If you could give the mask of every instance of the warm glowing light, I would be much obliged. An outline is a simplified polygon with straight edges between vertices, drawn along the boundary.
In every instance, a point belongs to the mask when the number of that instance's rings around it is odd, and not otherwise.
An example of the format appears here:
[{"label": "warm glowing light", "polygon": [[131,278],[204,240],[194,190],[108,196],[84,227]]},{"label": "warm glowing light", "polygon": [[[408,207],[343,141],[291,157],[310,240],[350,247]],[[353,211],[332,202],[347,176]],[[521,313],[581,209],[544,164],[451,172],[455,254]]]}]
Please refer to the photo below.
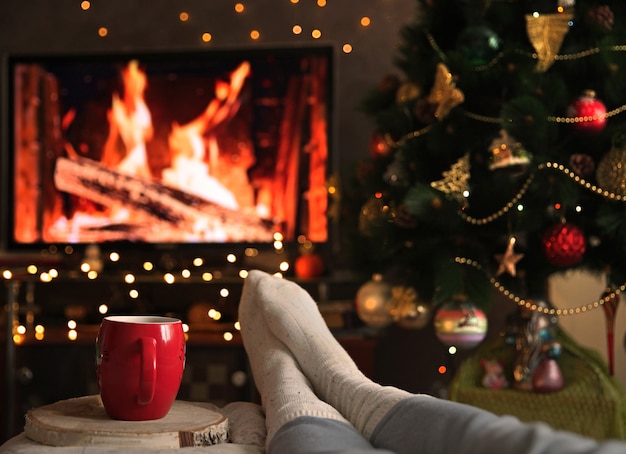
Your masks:
[{"label": "warm glowing light", "polygon": [[115,252],[111,252],[109,255],[109,259],[113,262],[116,262],[120,260],[120,257],[119,253]]},{"label": "warm glowing light", "polygon": [[108,306],[105,304],[101,304],[98,309],[99,313],[102,314],[106,314],[108,311]]},{"label": "warm glowing light", "polygon": [[283,272],[286,272],[289,268],[290,266],[288,262],[284,261],[279,264],[279,270]]},{"label": "warm glowing light", "polygon": [[134,275],[130,273],[129,273],[124,276],[124,280],[127,284],[131,284],[135,282],[135,280],[136,280]]},{"label": "warm glowing light", "polygon": [[210,309],[207,313],[208,316],[213,319],[215,316],[217,312],[217,310],[215,309]]},{"label": "warm glowing light", "polygon": [[251,39],[256,40],[260,38],[260,32],[257,30],[252,30],[250,33],[250,35]]},{"label": "warm glowing light", "polygon": [[366,27],[370,25],[371,23],[371,21],[369,17],[365,16],[361,18],[360,23],[362,26]]},{"label": "warm glowing light", "polygon": [[556,203],[555,202],[554,207],[556,210],[560,210],[561,209],[561,205],[560,203]]},{"label": "warm glowing light", "polygon": [[228,341],[226,342],[232,341],[233,337],[234,337],[232,333],[230,332],[225,332],[223,335],[224,340]]},{"label": "warm glowing light", "polygon": [[67,327],[70,329],[76,329],[77,325],[76,321],[74,320],[69,320],[67,323]]},{"label": "warm glowing light", "polygon": [[203,265],[204,261],[202,258],[198,257],[194,258],[192,263],[193,263],[194,266],[199,267]]},{"label": "warm glowing light", "polygon": [[3,270],[2,275],[4,279],[9,280],[12,278],[12,272],[9,270]]},{"label": "warm glowing light", "polygon": [[453,355],[457,353],[457,348],[454,346],[450,346],[448,350],[449,354]]},{"label": "warm glowing light", "polygon": [[557,6],[557,12],[559,13],[563,13],[564,11],[564,10],[563,6]]},{"label": "warm glowing light", "polygon": [[283,249],[283,245],[282,241],[274,241],[273,245],[275,250],[281,250]]},{"label": "warm glowing light", "polygon": [[243,12],[245,8],[243,4],[241,3],[236,3],[234,7],[234,8],[237,13],[241,13]]},{"label": "warm glowing light", "polygon": [[231,253],[227,255],[226,260],[230,263],[234,263],[238,260],[237,259],[236,255]]},{"label": "warm glowing light", "polygon": [[190,329],[189,325],[185,323],[182,324],[182,329],[184,333],[188,333]]},{"label": "warm glowing light", "polygon": [[438,371],[438,372],[443,375],[444,374],[448,371],[447,370],[446,366],[443,365],[439,366]]},{"label": "warm glowing light", "polygon": [[135,299],[137,299],[139,296],[139,294],[138,290],[134,289],[131,289],[129,292],[129,294],[130,298]]},{"label": "warm glowing light", "polygon": [[227,288],[222,288],[220,291],[220,296],[224,298],[228,297],[230,292],[229,291]]},{"label": "warm glowing light", "polygon": [[17,325],[16,331],[18,334],[22,334],[22,335],[26,333],[26,327],[23,325],[19,325],[18,327]]},{"label": "warm glowing light", "polygon": [[97,271],[94,270],[90,270],[87,274],[88,279],[93,280],[97,278],[98,276],[98,275]]},{"label": "warm glowing light", "polygon": [[374,194],[375,198],[380,199],[382,199],[383,195],[382,192],[377,192]]},{"label": "warm glowing light", "polygon": [[163,277],[164,281],[169,284],[173,284],[175,282],[175,278],[173,274],[171,273],[165,273]]},{"label": "warm glowing light", "polygon": [[250,247],[249,247],[245,249],[244,254],[248,257],[255,257],[257,256],[259,252],[258,249]]},{"label": "warm glowing light", "polygon": [[314,29],[313,31],[312,29],[311,35],[314,39],[318,39],[321,38],[322,34],[320,30],[318,29]]},{"label": "warm glowing light", "polygon": [[153,263],[147,261],[143,263],[143,269],[146,271],[151,271],[155,268],[154,267]]},{"label": "warm glowing light", "polygon": [[13,342],[18,345],[23,343],[23,342],[25,338],[23,335],[18,334],[14,334],[13,337]]},{"label": "warm glowing light", "polygon": [[188,13],[183,11],[179,15],[179,19],[181,22],[185,22],[189,20],[189,15]]},{"label": "warm glowing light", "polygon": [[524,206],[522,204],[518,204],[517,206],[517,210],[520,212],[524,210]]},{"label": "warm glowing light", "polygon": [[98,34],[100,37],[104,37],[108,35],[108,29],[105,27],[100,27],[98,30]]},{"label": "warm glowing light", "polygon": [[87,273],[91,268],[88,262],[82,262],[80,266],[81,271]]},{"label": "warm glowing light", "polygon": [[52,278],[57,278],[59,274],[57,270],[53,268],[49,270],[48,273]]},{"label": "warm glowing light", "polygon": [[299,0],[290,0],[292,4],[296,4],[299,3]]},{"label": "warm glowing light", "polygon": [[579,213],[582,212],[583,209],[582,206],[578,205],[575,207],[575,211]]},{"label": "warm glowing light", "polygon": [[292,33],[296,35],[298,35],[302,33],[302,27],[299,25],[294,25],[292,28]]},{"label": "warm glowing light", "polygon": [[210,281],[213,280],[213,274],[209,272],[204,272],[202,275],[202,280],[206,281]]},{"label": "warm glowing light", "polygon": [[237,330],[240,330],[241,328],[240,322],[238,321],[237,320],[234,324],[234,328]]},{"label": "warm glowing light", "polygon": [[85,0],[81,2],[81,9],[85,11],[89,9],[91,5],[89,1]]},{"label": "warm glowing light", "polygon": [[45,336],[45,333],[43,332],[36,332],[34,335],[35,339],[39,341],[43,340]]},{"label": "warm glowing light", "polygon": [[274,240],[279,241],[283,241],[284,237],[282,233],[280,232],[275,232],[273,235]]},{"label": "warm glowing light", "polygon": [[203,42],[210,42],[212,40],[212,36],[211,33],[206,32],[204,33],[203,33],[201,38]]},{"label": "warm glowing light", "polygon": [[38,269],[36,265],[29,265],[26,269],[29,274],[33,275],[37,273]]},{"label": "warm glowing light", "polygon": [[40,281],[43,282],[51,282],[52,280],[52,278],[49,273],[45,272],[44,272],[40,274]]},{"label": "warm glowing light", "polygon": [[69,340],[71,341],[75,341],[78,337],[78,335],[77,331],[72,329],[73,330],[69,330],[67,335]]},{"label": "warm glowing light", "polygon": [[317,4],[319,7],[323,7],[327,5],[326,0],[317,0]]},{"label": "warm glowing light", "polygon": [[248,271],[243,269],[239,271],[239,277],[243,279],[247,278],[249,273],[248,272]]},{"label": "warm glowing light", "polygon": [[186,279],[190,278],[191,276],[191,272],[187,269],[183,269],[181,272],[182,277]]},{"label": "warm glowing light", "polygon": [[35,328],[34,327],[36,333],[44,333],[45,329],[44,326],[39,324],[40,325],[36,325]]}]

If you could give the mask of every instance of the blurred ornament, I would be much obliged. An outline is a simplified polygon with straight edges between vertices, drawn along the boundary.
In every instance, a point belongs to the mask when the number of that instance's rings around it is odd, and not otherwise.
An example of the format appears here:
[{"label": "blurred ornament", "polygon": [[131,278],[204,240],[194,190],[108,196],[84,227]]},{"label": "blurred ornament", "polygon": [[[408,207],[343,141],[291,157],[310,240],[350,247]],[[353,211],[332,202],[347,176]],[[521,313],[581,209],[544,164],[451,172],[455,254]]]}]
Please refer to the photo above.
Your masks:
[{"label": "blurred ornament", "polygon": [[418,98],[422,93],[421,87],[417,84],[410,81],[408,81],[401,84],[398,88],[396,94],[396,103],[403,103],[410,102]]},{"label": "blurred ornament", "polygon": [[417,120],[422,123],[427,124],[432,123],[435,119],[435,113],[437,106],[431,103],[425,98],[421,98],[416,101],[414,105],[413,112]]},{"label": "blurred ornament", "polygon": [[521,143],[514,138],[510,136],[506,130],[501,129],[499,137],[494,139],[490,145],[491,157],[491,161],[488,169],[493,170],[506,167],[520,166],[524,169],[526,169],[531,159],[531,154],[525,149]]},{"label": "blurred ornament", "polygon": [[359,230],[360,233],[365,236],[371,236],[376,234],[378,229],[385,223],[392,221],[395,216],[394,211],[382,198],[382,196],[375,195],[365,202],[361,209],[358,222]]},{"label": "blurred ornament", "polygon": [[558,391],[563,388],[564,382],[562,371],[555,359],[546,356],[541,359],[533,372],[531,382],[533,391],[541,393],[546,393]]},{"label": "blurred ornament", "polygon": [[390,153],[391,149],[390,145],[391,141],[388,136],[377,132],[373,134],[370,140],[370,152],[371,156],[376,157],[381,157],[386,156]]},{"label": "blurred ornament", "polygon": [[393,318],[391,314],[391,309],[393,304],[392,297],[392,289],[391,285],[384,281],[382,275],[378,274],[374,274],[371,279],[363,284],[358,290],[355,299],[356,314],[366,325],[377,328],[383,328],[389,325],[393,322]]},{"label": "blurred ornament", "polygon": [[457,88],[452,76],[448,69],[443,63],[438,63],[436,70],[434,83],[428,98],[429,103],[436,105],[434,116],[440,121],[447,116],[452,109],[464,101],[464,95],[462,91]]},{"label": "blurred ornament", "polygon": [[598,164],[596,172],[596,178],[599,185],[603,190],[609,191],[623,196],[626,195],[626,148],[619,147],[614,143],[610,150],[603,156]]},{"label": "blurred ornament", "polygon": [[444,303],[437,311],[434,317],[434,324],[436,335],[441,342],[445,345],[468,349],[475,347],[485,338],[487,331],[487,319],[484,312],[463,297],[458,297],[452,301]]},{"label": "blurred ornament", "polygon": [[491,359],[481,358],[480,363],[484,371],[484,374],[481,383],[483,387],[490,389],[503,389],[508,387],[509,385],[508,381],[504,372],[504,362],[496,359]]},{"label": "blurred ornament", "polygon": [[528,37],[534,48],[538,56],[537,71],[544,72],[548,70],[553,64],[574,17],[574,13],[572,9],[567,9],[562,12],[551,14],[542,14],[534,13],[526,15],[526,28]]},{"label": "blurred ornament", "polygon": [[586,248],[586,241],[583,231],[575,225],[570,223],[560,223],[547,230],[543,236],[542,241],[543,250],[549,263],[555,266],[571,266],[580,262],[584,255]]},{"label": "blurred ornament", "polygon": [[294,263],[294,271],[297,278],[304,279],[312,279],[320,277],[324,274],[325,266],[323,259],[319,254],[313,251],[306,251],[297,257]]},{"label": "blurred ornament", "polygon": [[566,113],[569,118],[574,118],[578,120],[573,123],[574,128],[579,132],[598,133],[603,130],[607,122],[606,113],[606,107],[601,101],[596,98],[596,93],[592,90],[585,90],[582,95],[569,105]]},{"label": "blurred ornament", "polygon": [[569,165],[572,171],[577,175],[583,178],[587,178],[592,175],[595,169],[595,164],[592,157],[586,154],[582,153],[576,153],[571,155],[569,161]]},{"label": "blurred ornament", "polygon": [[[535,310],[531,310],[525,307],[519,307],[514,313],[507,317],[504,334],[506,343],[513,346],[515,350],[513,365],[513,387],[520,390],[531,391],[537,386],[540,392],[554,391],[559,384],[560,371],[556,362],[543,360],[554,360],[561,355],[561,344],[555,340],[554,333],[558,320],[556,316]],[[548,304],[541,299],[531,300],[527,299],[527,303],[531,303],[539,307],[548,308]]]},{"label": "blurred ornament", "polygon": [[571,8],[575,6],[576,1],[574,0],[558,0],[557,5],[558,7],[565,8]]},{"label": "blurred ornament", "polygon": [[451,198],[456,200],[461,203],[465,203],[465,195],[469,190],[469,185],[468,181],[470,176],[470,169],[469,154],[464,154],[455,164],[451,166],[450,170],[443,172],[443,179],[431,183],[431,187],[444,193]]},{"label": "blurred ornament", "polygon": [[395,322],[401,327],[407,329],[420,329],[426,326],[430,320],[431,310],[430,305],[419,300],[418,294],[413,287],[395,286],[392,289],[392,303],[390,312]]},{"label": "blurred ornament", "polygon": [[502,46],[502,40],[493,30],[485,26],[471,26],[464,29],[459,35],[457,42],[457,46],[460,51],[469,61],[474,66],[480,66],[485,65],[491,61],[496,57]]},{"label": "blurred ornament", "polygon": [[607,331],[607,347],[609,371],[611,375],[614,375],[614,333],[616,312],[620,300],[619,295],[614,293],[610,288],[607,288],[605,292],[601,295],[605,302],[602,306],[605,314],[606,327]]},{"label": "blurred ornament", "polygon": [[589,9],[585,17],[586,22],[595,29],[601,32],[606,33],[611,33],[614,23],[614,13],[608,5],[599,5]]},{"label": "blurred ornament", "polygon": [[418,222],[416,217],[408,211],[406,205],[399,205],[396,215],[394,219],[395,224],[400,227],[407,228],[415,228]]},{"label": "blurred ornament", "polygon": [[393,160],[386,169],[383,175],[383,180],[392,186],[407,186],[409,177],[407,169],[408,169],[404,153],[399,152],[394,155]]},{"label": "blurred ornament", "polygon": [[514,277],[516,276],[516,265],[524,256],[524,254],[518,254],[514,253],[514,246],[517,240],[513,237],[510,237],[505,254],[497,254],[495,259],[499,262],[499,267],[496,273],[496,277],[506,272],[510,275]]}]

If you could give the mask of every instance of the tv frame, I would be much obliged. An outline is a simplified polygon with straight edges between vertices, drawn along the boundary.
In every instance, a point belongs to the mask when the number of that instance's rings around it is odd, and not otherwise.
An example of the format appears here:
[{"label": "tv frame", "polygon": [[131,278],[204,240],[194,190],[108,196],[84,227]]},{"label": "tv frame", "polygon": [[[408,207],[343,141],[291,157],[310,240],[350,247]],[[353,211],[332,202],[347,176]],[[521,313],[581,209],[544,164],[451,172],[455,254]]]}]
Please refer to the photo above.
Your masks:
[{"label": "tv frame", "polygon": [[[74,250],[84,248],[93,242],[49,242],[37,241],[24,244],[14,240],[14,165],[15,135],[13,117],[15,98],[12,71],[16,64],[28,62],[89,59],[127,61],[136,60],[147,65],[151,60],[178,59],[219,59],[242,60],[270,55],[294,57],[298,55],[309,54],[324,56],[327,64],[326,77],[326,146],[328,151],[325,174],[326,180],[335,171],[338,151],[334,143],[335,127],[335,96],[334,89],[336,85],[334,49],[332,45],[317,45],[311,46],[269,47],[265,48],[220,49],[173,51],[127,51],[79,53],[21,54],[4,54],[2,81],[5,102],[2,103],[2,170],[1,175],[2,207],[0,217],[3,226],[0,233],[0,254],[51,251],[59,251],[69,245]],[[125,240],[117,241],[113,240],[98,243],[105,250],[119,250],[132,253],[139,253],[142,257],[151,252],[159,256],[165,253],[187,258],[190,254],[222,257],[224,252],[242,252],[248,247],[264,252],[274,251],[273,241],[247,241],[225,242],[216,241],[166,242],[132,241]],[[333,202],[327,195],[327,216],[326,239],[316,245],[326,251],[330,250],[335,236],[332,218],[328,216],[330,207]],[[298,247],[298,234],[284,243],[286,252],[295,252]]]}]

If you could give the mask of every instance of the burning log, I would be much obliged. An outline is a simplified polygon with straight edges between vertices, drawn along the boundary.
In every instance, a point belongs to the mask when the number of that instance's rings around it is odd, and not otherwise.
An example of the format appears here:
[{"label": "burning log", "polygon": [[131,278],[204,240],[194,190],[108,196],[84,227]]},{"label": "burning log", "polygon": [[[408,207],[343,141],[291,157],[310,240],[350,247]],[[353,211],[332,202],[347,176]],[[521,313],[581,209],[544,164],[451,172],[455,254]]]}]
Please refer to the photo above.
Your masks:
[{"label": "burning log", "polygon": [[122,207],[133,213],[142,213],[157,222],[164,223],[181,231],[196,232],[200,230],[208,232],[223,232],[225,242],[250,241],[264,242],[271,241],[273,237],[273,229],[270,222],[262,219],[252,212],[242,216],[241,212],[234,211],[184,191],[166,186],[155,180],[124,174],[104,166],[96,161],[79,157],[72,159],[60,157],[56,162],[54,180],[57,190],[88,199],[105,207]]}]

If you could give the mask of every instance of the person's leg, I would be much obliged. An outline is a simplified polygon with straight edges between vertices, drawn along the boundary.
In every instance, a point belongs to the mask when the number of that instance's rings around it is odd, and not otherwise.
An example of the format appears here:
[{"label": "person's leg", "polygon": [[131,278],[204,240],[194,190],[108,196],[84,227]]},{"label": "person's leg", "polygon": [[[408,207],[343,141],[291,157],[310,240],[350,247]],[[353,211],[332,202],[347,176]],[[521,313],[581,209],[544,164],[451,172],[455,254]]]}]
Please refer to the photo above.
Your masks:
[{"label": "person's leg", "polygon": [[510,454],[626,454],[626,443],[614,440],[601,442],[568,432],[554,430],[544,423],[523,423],[511,416],[499,416],[472,406],[423,395],[417,395],[400,402],[382,419],[374,431],[370,441],[374,446],[391,450],[399,454],[406,454],[420,452],[436,452],[442,454],[480,454],[492,452],[500,452]]},{"label": "person's leg", "polygon": [[243,342],[250,362],[254,381],[260,394],[262,407],[265,413],[267,430],[266,446],[269,453],[320,453],[329,452],[380,453],[334,408],[321,400],[315,395],[308,380],[303,374],[288,348],[274,336],[265,324],[264,319],[258,306],[256,292],[246,284],[244,288],[239,308],[239,317]]},{"label": "person's leg", "polygon": [[254,294],[268,327],[278,339],[282,341],[293,354],[302,370],[313,386],[316,394],[323,400],[335,408],[361,432],[368,438],[382,417],[398,402],[412,394],[395,388],[382,386],[373,382],[365,377],[348,354],[332,335],[320,313],[317,305],[306,291],[295,283],[257,270],[251,270],[243,287],[250,293]]},{"label": "person's leg", "polygon": [[564,432],[554,431],[544,424],[525,424],[512,417],[499,417],[492,413],[473,407],[424,395],[415,395],[395,388],[378,385],[360,373],[352,360],[330,332],[309,294],[295,283],[253,270],[244,286],[254,294],[272,333],[288,347],[319,397],[337,409],[377,448],[386,449],[399,453],[429,452],[463,454],[494,452],[546,454],[576,454],[581,453],[626,454],[626,444],[618,441],[599,443],[591,439]]}]

